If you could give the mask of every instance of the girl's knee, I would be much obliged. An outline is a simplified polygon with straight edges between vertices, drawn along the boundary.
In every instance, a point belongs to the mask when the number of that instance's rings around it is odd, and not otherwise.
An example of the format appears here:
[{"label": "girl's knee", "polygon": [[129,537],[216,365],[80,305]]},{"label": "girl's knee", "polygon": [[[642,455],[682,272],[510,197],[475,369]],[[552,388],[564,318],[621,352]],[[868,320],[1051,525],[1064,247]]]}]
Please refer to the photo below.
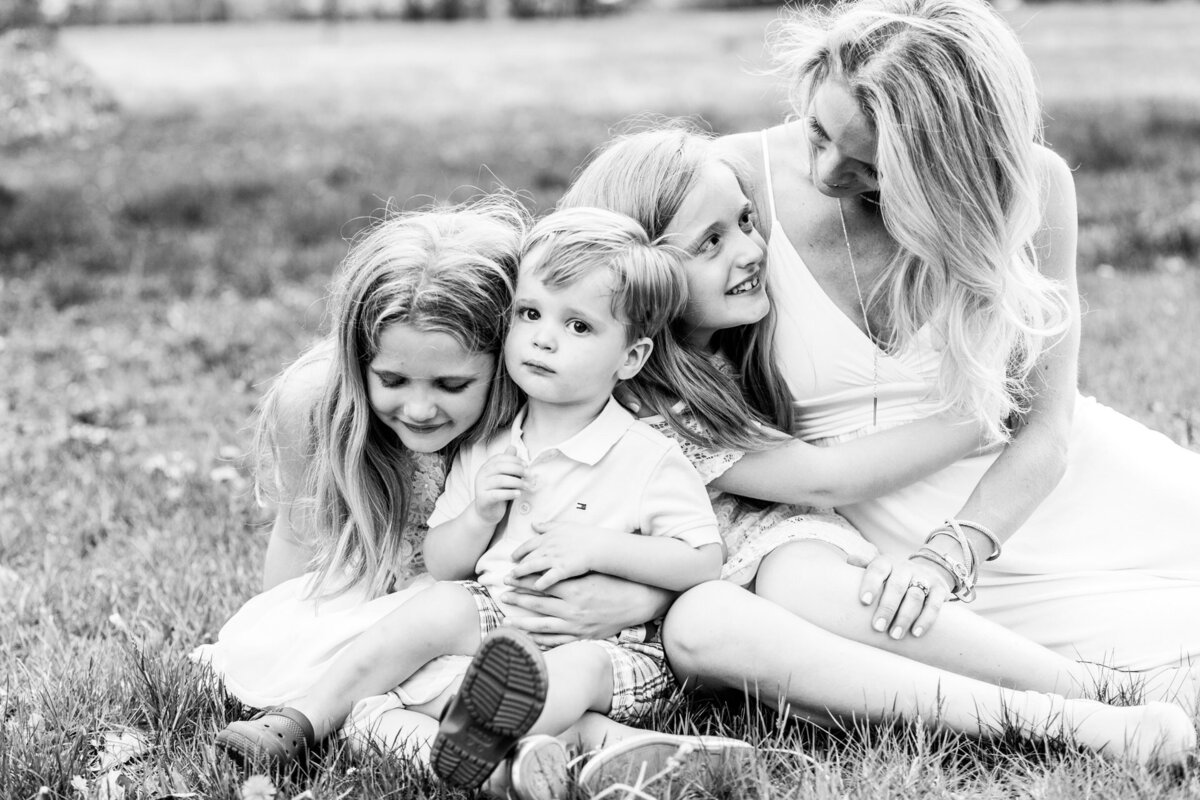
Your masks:
[{"label": "girl's knee", "polygon": [[683,678],[697,673],[699,664],[707,663],[715,648],[728,647],[730,627],[737,627],[740,603],[750,596],[746,590],[726,581],[710,581],[688,590],[673,603],[663,623],[662,640],[673,669]]},{"label": "girl's knee", "polygon": [[776,590],[792,593],[799,591],[823,591],[835,582],[844,580],[846,575],[854,573],[862,574],[862,569],[848,563],[846,554],[835,546],[818,540],[788,542],[763,557],[754,585],[758,594],[765,596]]}]

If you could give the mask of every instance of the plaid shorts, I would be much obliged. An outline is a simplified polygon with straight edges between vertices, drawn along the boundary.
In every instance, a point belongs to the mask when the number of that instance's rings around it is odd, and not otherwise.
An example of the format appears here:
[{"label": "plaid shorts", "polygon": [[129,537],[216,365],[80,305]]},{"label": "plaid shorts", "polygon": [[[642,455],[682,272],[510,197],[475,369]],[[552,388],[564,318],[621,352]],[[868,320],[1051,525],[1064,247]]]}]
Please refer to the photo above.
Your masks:
[{"label": "plaid shorts", "polygon": [[[636,642],[625,641],[615,637],[611,639],[588,641],[602,648],[609,657],[612,671],[613,697],[607,716],[615,721],[627,724],[638,724],[663,708],[678,685],[666,662],[664,649],[660,641]],[[456,581],[471,594],[478,610],[481,640],[505,622],[505,613],[484,585],[472,580]]]}]

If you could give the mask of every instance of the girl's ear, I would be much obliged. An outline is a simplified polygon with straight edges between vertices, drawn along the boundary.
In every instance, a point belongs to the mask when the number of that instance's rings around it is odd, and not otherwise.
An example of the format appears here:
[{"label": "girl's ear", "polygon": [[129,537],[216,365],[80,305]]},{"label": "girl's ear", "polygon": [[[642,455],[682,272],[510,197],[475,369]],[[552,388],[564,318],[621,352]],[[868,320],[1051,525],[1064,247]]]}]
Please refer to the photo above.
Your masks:
[{"label": "girl's ear", "polygon": [[651,339],[644,337],[637,340],[628,347],[625,359],[615,375],[620,380],[628,380],[637,375],[646,362],[653,348],[653,343]]}]

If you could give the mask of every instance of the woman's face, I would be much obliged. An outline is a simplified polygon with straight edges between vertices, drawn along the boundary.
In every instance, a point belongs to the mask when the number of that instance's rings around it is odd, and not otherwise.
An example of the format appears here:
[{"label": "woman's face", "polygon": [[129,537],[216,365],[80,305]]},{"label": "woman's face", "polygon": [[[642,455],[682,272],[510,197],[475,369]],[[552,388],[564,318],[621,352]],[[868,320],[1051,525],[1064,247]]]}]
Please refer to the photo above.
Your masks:
[{"label": "woman's face", "polygon": [[714,334],[721,330],[759,322],[770,310],[764,279],[765,244],[754,224],[753,209],[730,166],[714,160],[703,168],[695,185],[664,232],[672,243],[684,249],[691,256],[685,265],[689,300],[680,326],[688,342],[708,348]]},{"label": "woman's face", "polygon": [[823,194],[833,197],[844,197],[878,191],[878,176],[876,166],[877,135],[844,83],[830,78],[817,88],[804,123],[810,154],[810,176],[815,187]]},{"label": "woman's face", "polygon": [[495,370],[496,356],[466,351],[456,339],[446,333],[423,331],[407,323],[396,323],[387,327],[380,336],[378,352],[368,366],[366,377],[368,394],[372,409],[379,419],[396,433],[403,445],[413,451],[426,453],[438,451],[469,430],[482,416]]}]

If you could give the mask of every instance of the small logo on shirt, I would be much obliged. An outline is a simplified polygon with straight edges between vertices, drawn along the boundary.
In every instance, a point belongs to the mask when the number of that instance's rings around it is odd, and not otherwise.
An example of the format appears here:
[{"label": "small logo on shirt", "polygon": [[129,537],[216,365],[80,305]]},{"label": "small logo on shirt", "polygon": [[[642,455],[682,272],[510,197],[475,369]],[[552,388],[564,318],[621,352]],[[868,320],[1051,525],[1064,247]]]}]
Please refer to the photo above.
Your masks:
[{"label": "small logo on shirt", "polygon": [[586,510],[587,508],[587,504],[583,502],[577,502],[575,507],[579,510]]}]

